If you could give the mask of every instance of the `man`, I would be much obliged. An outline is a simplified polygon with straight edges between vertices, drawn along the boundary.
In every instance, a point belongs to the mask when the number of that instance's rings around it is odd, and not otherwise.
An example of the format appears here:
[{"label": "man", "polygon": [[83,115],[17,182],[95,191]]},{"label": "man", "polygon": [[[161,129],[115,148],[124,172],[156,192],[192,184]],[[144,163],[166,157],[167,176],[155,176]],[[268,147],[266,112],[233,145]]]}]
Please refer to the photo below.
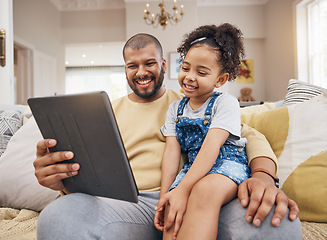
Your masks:
[{"label": "man", "polygon": [[[138,204],[81,194],[70,194],[65,190],[61,180],[68,177],[78,174],[79,164],[54,164],[73,157],[73,152],[65,152],[49,153],[48,148],[56,144],[55,140],[41,140],[37,146],[37,157],[34,163],[36,177],[42,186],[61,191],[67,195],[59,198],[44,209],[40,215],[38,225],[38,239],[135,239],[146,240],[161,239],[161,233],[155,229],[153,222],[154,210],[159,198],[161,172],[160,167],[165,140],[160,131],[160,127],[164,124],[166,112],[170,103],[181,98],[181,95],[162,86],[166,69],[166,61],[163,57],[162,48],[158,40],[149,34],[137,34],[127,41],[123,50],[126,78],[133,92],[127,96],[116,101],[112,104],[140,194]],[[239,187],[238,199],[234,200],[221,209],[219,224],[219,239],[301,239],[301,226],[297,217],[299,212],[296,203],[288,198],[282,191],[275,187],[273,178],[265,172],[256,171],[251,178],[245,181]],[[248,153],[252,172],[261,168],[272,174],[275,173],[276,166],[274,162],[275,157],[263,136],[244,125],[242,132],[243,136],[248,138]]]}]

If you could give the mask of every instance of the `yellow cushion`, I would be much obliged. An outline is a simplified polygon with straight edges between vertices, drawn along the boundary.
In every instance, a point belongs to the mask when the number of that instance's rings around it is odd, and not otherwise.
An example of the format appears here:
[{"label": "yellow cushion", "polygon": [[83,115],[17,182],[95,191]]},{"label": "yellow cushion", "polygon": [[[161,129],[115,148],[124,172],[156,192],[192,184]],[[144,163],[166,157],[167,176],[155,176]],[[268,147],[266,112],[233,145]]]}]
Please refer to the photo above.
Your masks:
[{"label": "yellow cushion", "polygon": [[265,135],[278,159],[278,175],[280,179],[280,184],[284,192],[297,202],[300,208],[300,219],[306,221],[327,222],[327,183],[326,179],[327,173],[327,126],[326,122],[327,116],[327,92],[305,102],[287,106],[264,112],[255,113],[242,115],[242,122],[256,129]]},{"label": "yellow cushion", "polygon": [[254,113],[250,114],[241,114],[241,123],[245,123],[249,126],[254,128],[263,134],[264,134],[271,146],[277,158],[279,157],[284,148],[284,145],[287,137],[289,125],[288,111],[287,107],[282,107],[270,111]]},{"label": "yellow cushion", "polygon": [[241,114],[248,114],[262,112],[270,110],[277,108],[276,107],[275,103],[270,102],[266,102],[266,103],[258,105],[246,106],[248,107],[242,107],[240,110]]},{"label": "yellow cushion", "polygon": [[327,150],[317,155],[311,157],[296,168],[287,179],[287,180],[283,185],[282,190],[292,199],[296,199],[300,209],[300,218],[307,221],[326,222],[327,216],[327,186],[326,182],[327,170]]}]

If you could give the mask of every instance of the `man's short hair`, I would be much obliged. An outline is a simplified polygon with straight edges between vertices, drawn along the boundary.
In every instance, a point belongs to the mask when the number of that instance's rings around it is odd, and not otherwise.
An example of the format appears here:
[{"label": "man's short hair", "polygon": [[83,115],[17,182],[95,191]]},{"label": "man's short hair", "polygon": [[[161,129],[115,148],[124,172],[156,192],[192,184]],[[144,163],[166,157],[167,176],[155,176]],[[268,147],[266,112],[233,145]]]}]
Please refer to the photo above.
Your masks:
[{"label": "man's short hair", "polygon": [[128,39],[123,48],[123,56],[125,61],[125,48],[138,49],[136,50],[141,49],[147,46],[152,43],[154,43],[156,47],[160,54],[160,58],[164,57],[163,56],[163,50],[161,45],[158,39],[155,37],[149,34],[144,33],[140,33],[133,36],[129,39]]}]

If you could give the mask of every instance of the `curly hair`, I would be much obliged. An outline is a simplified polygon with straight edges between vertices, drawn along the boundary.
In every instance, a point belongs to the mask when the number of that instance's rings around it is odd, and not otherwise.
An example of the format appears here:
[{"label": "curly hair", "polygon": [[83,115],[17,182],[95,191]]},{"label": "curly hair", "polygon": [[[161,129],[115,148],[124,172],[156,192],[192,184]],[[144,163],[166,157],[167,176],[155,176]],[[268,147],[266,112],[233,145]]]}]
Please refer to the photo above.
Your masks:
[{"label": "curly hair", "polygon": [[211,47],[213,51],[217,53],[217,59],[218,63],[222,68],[222,73],[229,73],[229,80],[235,79],[239,74],[239,68],[241,60],[244,56],[243,35],[239,29],[229,23],[225,23],[218,26],[214,25],[204,25],[197,28],[188,34],[186,34],[184,39],[180,45],[177,50],[180,55],[180,61],[182,61],[191,47],[198,45],[206,44]]}]

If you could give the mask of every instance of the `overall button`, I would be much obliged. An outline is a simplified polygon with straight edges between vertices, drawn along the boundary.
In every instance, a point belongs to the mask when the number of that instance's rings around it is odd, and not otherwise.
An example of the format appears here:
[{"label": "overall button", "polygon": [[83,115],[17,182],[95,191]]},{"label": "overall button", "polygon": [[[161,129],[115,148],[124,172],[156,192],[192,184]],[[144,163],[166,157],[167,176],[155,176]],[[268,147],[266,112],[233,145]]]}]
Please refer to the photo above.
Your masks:
[{"label": "overall button", "polygon": [[240,147],[236,149],[239,151],[240,152],[244,151],[243,150],[243,148]]},{"label": "overall button", "polygon": [[209,120],[207,119],[206,118],[203,122],[204,127],[205,126],[209,124]]}]

